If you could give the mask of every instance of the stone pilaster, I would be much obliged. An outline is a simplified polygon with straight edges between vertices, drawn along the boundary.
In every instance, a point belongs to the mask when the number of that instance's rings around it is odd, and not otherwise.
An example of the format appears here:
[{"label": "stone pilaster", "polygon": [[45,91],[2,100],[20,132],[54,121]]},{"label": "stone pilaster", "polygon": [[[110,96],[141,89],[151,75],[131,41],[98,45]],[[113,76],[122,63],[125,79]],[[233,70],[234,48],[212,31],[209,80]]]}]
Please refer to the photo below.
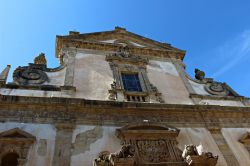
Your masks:
[{"label": "stone pilaster", "polygon": [[73,86],[74,74],[75,59],[76,53],[75,51],[69,51],[68,54],[68,59],[66,72],[64,85],[67,86]]},{"label": "stone pilaster", "polygon": [[68,124],[56,124],[55,126],[57,130],[55,143],[55,147],[53,159],[53,166],[70,166],[71,153],[72,143],[72,134],[75,127],[74,125]]},{"label": "stone pilaster", "polygon": [[[176,69],[180,76],[183,82],[189,93],[190,94],[194,94],[195,92],[188,80],[188,78],[186,76],[185,68],[183,63],[182,62],[175,59],[171,59],[176,68]],[[198,102],[192,99],[195,104],[198,104]]]},{"label": "stone pilaster", "polygon": [[215,128],[208,128],[219,149],[226,161],[228,165],[229,166],[239,166],[239,164],[236,158],[228,145],[221,132],[221,128],[213,127]]}]

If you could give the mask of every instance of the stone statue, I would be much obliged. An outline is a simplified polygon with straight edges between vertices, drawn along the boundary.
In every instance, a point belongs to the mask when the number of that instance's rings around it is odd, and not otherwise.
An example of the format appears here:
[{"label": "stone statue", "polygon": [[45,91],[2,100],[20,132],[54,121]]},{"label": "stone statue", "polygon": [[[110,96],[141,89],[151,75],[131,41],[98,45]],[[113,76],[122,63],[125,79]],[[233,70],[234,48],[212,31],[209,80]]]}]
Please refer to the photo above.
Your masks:
[{"label": "stone statue", "polygon": [[201,166],[199,165],[206,166],[215,166],[218,160],[218,156],[214,156],[211,152],[205,152],[201,150],[199,152],[197,146],[193,145],[185,145],[185,150],[184,148],[182,156],[185,162],[190,166]]},{"label": "stone statue", "polygon": [[45,57],[45,54],[44,53],[40,53],[34,60],[34,64],[40,64],[47,65],[47,61]]},{"label": "stone statue", "polygon": [[131,145],[124,145],[126,146],[122,146],[121,150],[113,154],[111,154],[111,158],[129,158],[133,157],[135,152],[135,148]]},{"label": "stone statue", "polygon": [[110,152],[108,151],[102,151],[101,153],[100,151],[98,158],[94,160],[93,166],[112,166],[109,157],[110,159]]},{"label": "stone statue", "polygon": [[[122,147],[121,150],[115,153],[111,153],[108,151],[103,151],[100,153],[99,154],[98,158],[94,160],[93,166],[115,166],[120,164],[122,165],[124,165],[120,163],[131,163],[131,158],[133,164],[133,159],[135,152],[135,148],[133,146],[129,145],[126,145]],[[122,161],[119,160],[122,159]]]},{"label": "stone statue", "polygon": [[195,78],[198,80],[203,81],[205,77],[205,72],[200,70],[196,68],[195,71]]},{"label": "stone statue", "polygon": [[196,146],[191,144],[192,145],[185,145],[185,149],[183,151],[182,156],[184,159],[188,156],[194,155],[198,155],[198,152]]}]

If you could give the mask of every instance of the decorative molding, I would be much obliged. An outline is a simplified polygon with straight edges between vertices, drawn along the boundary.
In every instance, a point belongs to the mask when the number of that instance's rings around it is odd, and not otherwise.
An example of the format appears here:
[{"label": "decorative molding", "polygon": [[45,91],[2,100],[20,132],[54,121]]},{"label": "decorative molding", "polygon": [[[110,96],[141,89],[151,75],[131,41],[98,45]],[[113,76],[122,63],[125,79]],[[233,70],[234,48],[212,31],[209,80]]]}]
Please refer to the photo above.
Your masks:
[{"label": "decorative molding", "polygon": [[[109,51],[115,51],[120,48],[120,44],[116,44],[104,43],[89,41],[82,41],[71,39],[59,39],[61,40],[57,42],[57,50],[56,48],[57,55],[60,55],[60,49],[63,48],[79,48],[96,50]],[[183,52],[175,50],[159,49],[155,49],[143,47],[133,47],[129,50],[131,50],[131,53],[139,55],[145,55],[157,57],[166,58],[171,58],[183,60],[185,54],[184,50]]]},{"label": "decorative molding", "polygon": [[123,102],[111,101],[101,101],[72,98],[52,97],[31,97],[7,95],[0,95],[0,121],[3,122],[8,121],[26,123],[65,123],[67,122],[76,124],[111,125],[115,126],[130,123],[142,121],[147,118],[151,122],[160,122],[164,124],[174,125],[180,127],[195,127],[218,126],[225,128],[243,128],[250,127],[250,107],[239,107],[210,105],[184,105],[149,103]]},{"label": "decorative molding", "polygon": [[24,166],[27,160],[27,158],[28,152],[32,144],[36,141],[36,137],[18,128],[16,128],[0,133],[0,150],[1,148],[0,155],[0,166],[1,164],[2,159],[6,154],[10,153],[14,153],[13,152],[17,154],[19,158],[18,159],[18,166]]},{"label": "decorative molding", "polygon": [[126,46],[121,46],[123,47],[120,47],[117,53],[113,53],[106,56],[106,60],[110,62],[112,62],[116,61],[122,63],[134,64],[136,65],[143,66],[147,65],[149,61],[148,62],[148,58],[147,58],[140,56],[135,55],[130,53],[130,47]]},{"label": "decorative molding", "polygon": [[129,124],[121,128],[116,130],[116,134],[118,138],[122,141],[122,145],[131,146],[135,148],[135,161],[136,165],[158,165],[175,163],[177,165],[185,165],[181,157],[181,151],[177,147],[177,143],[176,138],[179,134],[179,130],[173,127],[168,126],[155,123],[144,122],[144,123]]}]

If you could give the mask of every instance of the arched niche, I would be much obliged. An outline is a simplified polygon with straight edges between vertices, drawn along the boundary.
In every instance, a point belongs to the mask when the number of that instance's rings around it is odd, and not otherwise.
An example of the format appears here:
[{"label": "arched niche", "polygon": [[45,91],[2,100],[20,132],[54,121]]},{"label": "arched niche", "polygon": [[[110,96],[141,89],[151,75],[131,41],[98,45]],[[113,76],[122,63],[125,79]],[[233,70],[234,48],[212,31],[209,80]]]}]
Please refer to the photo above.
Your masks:
[{"label": "arched niche", "polygon": [[2,165],[6,163],[8,161],[12,159],[13,161],[11,162],[15,163],[17,159],[17,166],[24,166],[27,160],[27,155],[30,148],[32,144],[36,141],[36,137],[18,128],[14,128],[0,133],[0,150],[1,148],[0,155],[0,165]]}]

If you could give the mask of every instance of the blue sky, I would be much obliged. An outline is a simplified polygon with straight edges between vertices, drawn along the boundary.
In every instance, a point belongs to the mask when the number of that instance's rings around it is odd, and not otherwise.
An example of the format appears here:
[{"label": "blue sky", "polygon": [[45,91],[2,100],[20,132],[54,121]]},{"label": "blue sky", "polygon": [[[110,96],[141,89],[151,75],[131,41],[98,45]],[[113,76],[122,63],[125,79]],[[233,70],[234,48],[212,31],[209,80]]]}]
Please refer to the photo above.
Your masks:
[{"label": "blue sky", "polygon": [[55,67],[59,64],[55,56],[55,39],[56,35],[66,35],[71,30],[75,30],[84,33],[111,30],[116,26],[125,27],[127,30],[152,39],[169,43],[176,47],[187,51],[186,56],[184,61],[187,67],[187,72],[193,76],[194,69],[198,68],[205,71],[207,77],[212,77],[218,81],[226,82],[241,95],[250,97],[250,74],[249,70],[250,58],[250,0],[211,0],[207,1],[203,0],[118,0],[47,0],[40,1],[24,0],[0,0],[0,71],[8,64],[12,64],[12,71],[18,66],[24,66],[33,61],[34,57],[41,52],[45,52],[49,67]]}]

